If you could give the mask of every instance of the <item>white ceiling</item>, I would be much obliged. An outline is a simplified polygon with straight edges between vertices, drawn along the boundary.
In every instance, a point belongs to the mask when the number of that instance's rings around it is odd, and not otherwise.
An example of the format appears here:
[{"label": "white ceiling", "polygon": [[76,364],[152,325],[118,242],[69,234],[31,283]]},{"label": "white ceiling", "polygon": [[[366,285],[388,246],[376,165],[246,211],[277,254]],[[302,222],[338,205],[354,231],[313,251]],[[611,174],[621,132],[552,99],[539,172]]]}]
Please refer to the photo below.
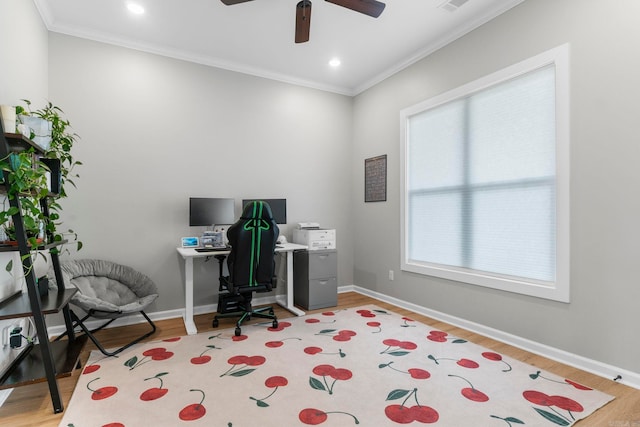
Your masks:
[{"label": "white ceiling", "polygon": [[[49,30],[56,32],[127,47],[203,64],[349,95],[357,94],[501,14],[525,0],[469,0],[452,12],[450,3],[459,4],[465,0],[382,0],[387,6],[379,18],[373,18],[322,0],[313,0],[310,39],[308,43],[294,44],[296,0],[256,0],[229,6],[218,0],[34,0]],[[144,15],[133,15],[125,8],[128,2],[136,2],[145,8]],[[337,70],[329,66],[327,61],[338,56],[343,64]]]}]

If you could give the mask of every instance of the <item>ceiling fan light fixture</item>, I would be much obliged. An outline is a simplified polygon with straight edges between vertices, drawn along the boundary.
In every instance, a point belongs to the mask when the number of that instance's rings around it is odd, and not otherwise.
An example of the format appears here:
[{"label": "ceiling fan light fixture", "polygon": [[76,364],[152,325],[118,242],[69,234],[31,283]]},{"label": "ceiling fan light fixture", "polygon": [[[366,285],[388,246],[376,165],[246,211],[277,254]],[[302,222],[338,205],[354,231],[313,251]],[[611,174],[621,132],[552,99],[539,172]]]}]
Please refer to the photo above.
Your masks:
[{"label": "ceiling fan light fixture", "polygon": [[311,17],[312,4],[310,0],[301,0],[296,6],[296,18],[295,39],[295,43],[304,43],[309,41]]},{"label": "ceiling fan light fixture", "polygon": [[128,3],[127,4],[127,8],[130,12],[134,14],[139,15],[143,14],[146,10],[139,4],[130,2]]},{"label": "ceiling fan light fixture", "polygon": [[341,61],[339,58],[335,57],[336,58],[332,58],[329,62],[329,66],[333,67],[331,68],[336,68],[340,66],[341,65]]}]

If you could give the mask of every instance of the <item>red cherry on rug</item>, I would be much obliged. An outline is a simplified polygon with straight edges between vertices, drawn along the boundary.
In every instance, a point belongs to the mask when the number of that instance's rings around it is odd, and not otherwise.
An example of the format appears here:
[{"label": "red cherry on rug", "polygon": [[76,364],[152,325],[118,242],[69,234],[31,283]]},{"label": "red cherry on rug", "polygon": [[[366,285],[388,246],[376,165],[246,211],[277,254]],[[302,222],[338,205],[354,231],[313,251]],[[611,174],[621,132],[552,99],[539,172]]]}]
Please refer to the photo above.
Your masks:
[{"label": "red cherry on rug", "polygon": [[565,379],[564,381],[569,384],[576,388],[576,389],[588,391],[592,390],[592,389],[588,387],[570,380],[569,379]]},{"label": "red cherry on rug", "polygon": [[285,329],[286,327],[290,327],[292,324],[289,322],[283,321],[278,323],[278,327],[276,328],[270,327],[266,329],[273,332],[281,331]]},{"label": "red cherry on rug", "polygon": [[190,363],[194,364],[195,365],[199,365],[208,363],[212,359],[211,356],[207,355],[204,355],[200,356],[194,357],[190,359]]},{"label": "red cherry on rug", "polygon": [[228,363],[233,365],[244,364],[245,364],[248,358],[248,356],[244,355],[236,355],[238,356],[234,356],[228,359]]},{"label": "red cherry on rug", "polygon": [[117,422],[113,422],[115,423],[109,423],[102,426],[100,427],[125,427],[125,425],[121,423]]},{"label": "red cherry on rug", "polygon": [[166,348],[160,347],[155,347],[157,348],[152,348],[147,350],[142,353],[145,356],[153,356],[157,354],[163,354],[167,352]]},{"label": "red cherry on rug", "polygon": [[548,395],[544,393],[538,391],[532,390],[528,390],[523,392],[523,397],[528,401],[535,404],[543,406],[552,406],[554,403],[552,398]]},{"label": "red cherry on rug", "polygon": [[174,354],[175,353],[168,351],[166,351],[162,353],[156,353],[151,356],[151,359],[155,361],[160,361],[165,360],[171,358]]},{"label": "red cherry on rug", "polygon": [[468,399],[477,402],[485,402],[489,400],[488,396],[482,392],[476,389],[472,388],[465,388],[461,390],[461,394]]},{"label": "red cherry on rug", "polygon": [[162,397],[167,394],[168,390],[168,389],[155,388],[151,388],[146,390],[140,395],[140,400],[145,401],[150,401],[158,399]]},{"label": "red cherry on rug", "polygon": [[378,327],[382,324],[379,322],[367,322],[367,325],[373,327]]},{"label": "red cherry on rug", "polygon": [[434,423],[438,421],[439,417],[438,412],[434,409],[430,407],[426,406],[412,406],[409,410],[414,420],[423,423]]},{"label": "red cherry on rug", "polygon": [[329,311],[327,312],[320,313],[323,315],[326,316],[335,316],[335,313],[331,311]]},{"label": "red cherry on rug", "polygon": [[479,366],[480,365],[476,362],[468,359],[463,359],[465,358],[458,360],[456,363],[460,366],[472,369],[478,368]]},{"label": "red cherry on rug", "polygon": [[280,376],[272,376],[274,377],[269,377],[265,382],[265,386],[271,388],[279,387],[281,386],[285,386],[288,384],[288,380],[284,377]]},{"label": "red cherry on rug", "polygon": [[243,335],[235,336],[235,335],[231,338],[234,342],[246,340],[248,337],[247,335]]},{"label": "red cherry on rug", "polygon": [[407,341],[403,341],[398,344],[398,346],[401,348],[407,350],[413,350],[417,348],[417,346],[415,343]]},{"label": "red cherry on rug", "polygon": [[118,390],[118,388],[113,386],[106,386],[95,390],[90,387],[91,383],[100,379],[100,376],[88,382],[86,386],[88,390],[92,392],[91,397],[92,400],[100,400],[105,399],[115,394]]},{"label": "red cherry on rug", "polygon": [[322,376],[328,376],[332,374],[336,368],[335,367],[331,365],[323,364],[324,365],[319,365],[313,368],[312,372],[317,375]]},{"label": "red cherry on rug", "polygon": [[182,338],[180,337],[174,337],[166,339],[162,340],[165,342],[176,342],[180,340]]},{"label": "red cherry on rug", "polygon": [[388,346],[399,346],[400,342],[399,340],[395,339],[385,339],[382,343]]},{"label": "red cherry on rug", "polygon": [[553,405],[565,410],[573,412],[582,412],[584,409],[582,405],[575,401],[569,398],[562,396],[550,396],[553,402]]},{"label": "red cherry on rug", "polygon": [[197,391],[202,393],[202,399],[199,403],[195,403],[187,406],[182,409],[179,413],[179,418],[184,421],[190,421],[198,419],[203,417],[206,413],[206,409],[202,404],[204,400],[205,396],[204,391],[196,389],[192,389],[188,391]]},{"label": "red cherry on rug", "polygon": [[388,418],[393,421],[397,423],[403,424],[407,424],[413,422],[414,418],[411,410],[407,407],[397,404],[393,404],[395,405],[390,405],[385,408],[385,413]]},{"label": "red cherry on rug", "polygon": [[314,318],[310,318],[305,320],[306,323],[318,323],[321,321],[318,319]]},{"label": "red cherry on rug", "polygon": [[280,347],[284,344],[283,341],[272,341],[265,343],[265,346],[271,348],[275,348]]},{"label": "red cherry on rug", "polygon": [[258,366],[263,364],[266,360],[266,358],[262,356],[251,356],[246,359],[245,363],[250,366]]},{"label": "red cherry on rug", "polygon": [[318,347],[306,347],[304,350],[304,352],[308,354],[313,355],[320,353],[324,350],[323,349]]},{"label": "red cherry on rug", "polygon": [[100,369],[100,365],[93,364],[91,365],[87,365],[83,371],[82,373],[85,374],[90,374]]},{"label": "red cherry on rug", "polygon": [[353,374],[350,370],[341,368],[338,368],[333,370],[329,375],[336,380],[347,380],[351,378]]},{"label": "red cherry on rug", "polygon": [[489,360],[496,361],[500,361],[502,360],[502,356],[499,354],[492,352],[484,352],[483,351],[482,356]]},{"label": "red cherry on rug", "polygon": [[408,372],[412,378],[417,379],[427,379],[431,376],[429,372],[425,370],[417,368],[410,368],[412,369],[408,369]]},{"label": "red cherry on rug", "polygon": [[449,335],[445,332],[439,331],[430,331],[429,335],[426,338],[434,342],[446,342],[447,340],[447,335]]},{"label": "red cherry on rug", "polygon": [[300,411],[299,416],[300,421],[305,424],[312,425],[317,425],[322,423],[327,420],[328,417],[326,413],[320,410],[312,408],[307,408]]}]

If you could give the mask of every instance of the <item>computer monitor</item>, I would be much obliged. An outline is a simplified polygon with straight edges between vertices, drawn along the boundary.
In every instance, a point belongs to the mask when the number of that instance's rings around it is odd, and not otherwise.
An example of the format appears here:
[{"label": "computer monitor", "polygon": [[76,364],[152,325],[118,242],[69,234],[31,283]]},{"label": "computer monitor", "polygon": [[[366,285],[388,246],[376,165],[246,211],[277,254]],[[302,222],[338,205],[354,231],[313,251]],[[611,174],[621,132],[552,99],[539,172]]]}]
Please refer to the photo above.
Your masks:
[{"label": "computer monitor", "polygon": [[191,197],[189,200],[189,226],[208,226],[233,224],[236,220],[234,208],[235,201],[231,198],[205,198]]},{"label": "computer monitor", "polygon": [[249,202],[256,201],[265,201],[270,205],[274,219],[277,224],[287,224],[286,207],[286,199],[243,199],[242,202],[243,209]]}]

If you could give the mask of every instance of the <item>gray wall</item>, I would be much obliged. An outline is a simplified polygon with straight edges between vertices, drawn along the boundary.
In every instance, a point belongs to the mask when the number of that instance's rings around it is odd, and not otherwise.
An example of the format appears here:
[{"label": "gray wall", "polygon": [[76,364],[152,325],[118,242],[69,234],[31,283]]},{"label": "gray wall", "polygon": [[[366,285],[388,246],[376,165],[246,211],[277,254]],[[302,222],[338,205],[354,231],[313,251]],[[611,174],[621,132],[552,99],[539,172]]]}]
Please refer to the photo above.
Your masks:
[{"label": "gray wall", "polygon": [[[201,234],[204,228],[188,227],[188,200],[190,196],[236,198],[238,216],[242,197],[287,198],[288,224],[282,230],[291,242],[293,223],[315,220],[325,227],[336,228],[339,241],[339,283],[352,283],[353,243],[350,227],[351,188],[350,183],[352,98],[282,83],[58,34],[50,33],[49,94],[64,110],[81,139],[74,149],[74,156],[85,164],[79,168],[78,187],[62,202],[65,225],[77,231],[85,247],[73,257],[106,259],[130,265],[150,276],[160,287],[160,298],[150,312],[184,308],[183,263],[175,249],[181,236]],[[195,262],[195,306],[217,303],[217,260],[206,263]]]},{"label": "gray wall", "polygon": [[[179,237],[194,232],[187,225],[187,200],[190,195],[230,197],[288,197],[290,222],[315,221],[338,230],[340,284],[353,284],[635,372],[640,372],[640,345],[636,338],[640,297],[638,252],[640,204],[636,195],[640,177],[635,159],[640,158],[637,71],[640,67],[639,31],[640,2],[633,0],[530,0],[353,99],[331,94],[50,33],[47,64],[46,32],[36,17],[33,4],[20,0],[0,0],[0,103],[14,103],[21,98],[44,101],[45,96],[64,108],[81,138],[74,155],[86,164],[80,169],[79,187],[63,203],[65,225],[78,231],[86,247],[73,257],[97,257],[127,263],[149,274],[160,286],[162,295],[153,310],[182,309],[182,265],[174,249]],[[568,305],[416,275],[399,271],[399,110],[568,41],[571,45],[571,170],[572,294]],[[388,202],[363,203],[363,159],[382,154],[388,154]],[[214,287],[209,286],[217,266],[196,264],[196,304],[213,304]],[[396,270],[396,281],[388,282],[388,269]],[[270,165],[266,173],[255,171],[263,162]]]},{"label": "gray wall", "polygon": [[[638,259],[640,204],[638,196],[640,145],[640,121],[638,71],[640,67],[639,28],[640,3],[635,0],[608,2],[597,0],[529,0],[455,42],[356,97],[354,103],[353,173],[354,251],[354,283],[378,292],[576,354],[640,373],[640,342],[637,338],[640,266]],[[400,229],[399,110],[567,42],[571,52],[571,304],[564,304],[399,271]],[[363,186],[362,159],[388,153],[388,203],[364,203],[361,196]],[[395,282],[387,280],[390,268],[396,271]]]}]

